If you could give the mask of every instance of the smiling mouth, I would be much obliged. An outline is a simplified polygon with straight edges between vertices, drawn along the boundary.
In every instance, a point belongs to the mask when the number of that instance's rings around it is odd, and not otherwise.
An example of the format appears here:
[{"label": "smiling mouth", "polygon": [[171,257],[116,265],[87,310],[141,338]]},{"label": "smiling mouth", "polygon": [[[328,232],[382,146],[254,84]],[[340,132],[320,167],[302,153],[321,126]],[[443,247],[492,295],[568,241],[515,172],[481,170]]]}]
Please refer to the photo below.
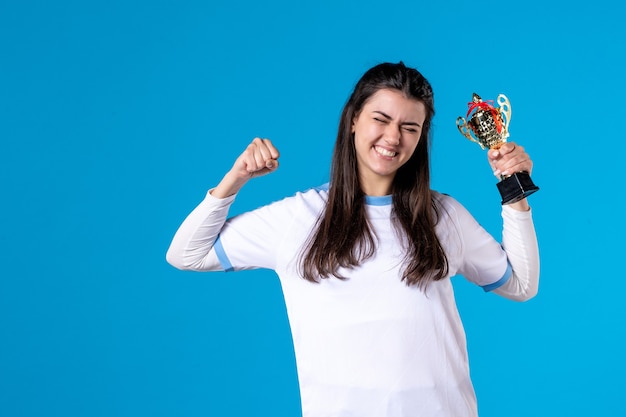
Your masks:
[{"label": "smiling mouth", "polygon": [[393,157],[397,155],[397,152],[390,151],[381,147],[377,146],[374,146],[374,150],[379,154],[386,157]]}]

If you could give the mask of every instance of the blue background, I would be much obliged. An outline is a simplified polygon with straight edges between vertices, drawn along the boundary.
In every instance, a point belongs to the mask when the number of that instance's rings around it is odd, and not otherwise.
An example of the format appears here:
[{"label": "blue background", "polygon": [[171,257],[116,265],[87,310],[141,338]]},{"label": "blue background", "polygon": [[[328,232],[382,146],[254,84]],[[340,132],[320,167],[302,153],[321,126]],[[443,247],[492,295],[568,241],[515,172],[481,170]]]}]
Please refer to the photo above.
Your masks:
[{"label": "blue background", "polygon": [[282,152],[280,171],[250,183],[236,200],[234,214],[327,181],[328,166],[340,110],[360,75],[379,61],[402,61],[421,70],[435,88],[437,112],[434,122],[433,187],[457,197],[491,233],[500,238],[499,197],[484,152],[458,134],[454,123],[475,91],[486,99],[505,93],[512,103],[511,138],[524,146],[534,159],[533,179],[542,189],[531,198],[542,257],[541,294],[524,304],[507,301],[454,277],[458,302],[468,337],[472,373],[482,416],[625,416],[624,274],[617,261],[623,258],[624,221],[622,212],[625,96],[623,59],[626,36],[620,2],[482,1],[318,1],[298,4],[284,1],[61,1],[0,1],[0,416],[298,416],[299,397],[291,339],[279,282],[268,270],[223,275],[181,272],[165,264],[165,251],[179,223],[219,179],[254,136],[270,137]]}]

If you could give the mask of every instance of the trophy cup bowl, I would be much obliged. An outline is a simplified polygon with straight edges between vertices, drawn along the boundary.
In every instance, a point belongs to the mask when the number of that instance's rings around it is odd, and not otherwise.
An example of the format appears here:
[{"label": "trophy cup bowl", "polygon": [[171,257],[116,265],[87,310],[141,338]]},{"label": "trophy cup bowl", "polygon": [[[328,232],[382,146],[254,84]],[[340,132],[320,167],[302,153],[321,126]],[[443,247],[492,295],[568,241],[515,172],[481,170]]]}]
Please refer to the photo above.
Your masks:
[{"label": "trophy cup bowl", "polygon": [[[482,149],[498,149],[506,142],[509,135],[508,128],[511,117],[511,107],[508,98],[503,94],[499,94],[497,98],[498,108],[492,106],[493,100],[484,101],[474,92],[472,102],[468,103],[467,120],[461,116],[457,118],[457,126],[461,134],[471,141],[480,145]],[[532,181],[528,173],[524,171],[505,176],[501,176],[501,180],[497,185],[499,191],[502,198],[502,205],[514,203],[523,199],[540,189]]]}]

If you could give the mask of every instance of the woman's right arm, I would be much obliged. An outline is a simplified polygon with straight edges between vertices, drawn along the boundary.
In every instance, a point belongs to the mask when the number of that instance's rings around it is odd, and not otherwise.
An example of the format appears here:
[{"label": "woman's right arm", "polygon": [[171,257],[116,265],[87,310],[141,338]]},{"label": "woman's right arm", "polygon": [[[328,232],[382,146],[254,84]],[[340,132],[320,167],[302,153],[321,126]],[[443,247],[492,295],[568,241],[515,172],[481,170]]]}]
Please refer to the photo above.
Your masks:
[{"label": "woman's right arm", "polygon": [[252,178],[264,175],[277,170],[279,153],[268,139],[255,138],[242,154],[238,157],[230,171],[225,175],[216,188],[210,191],[200,205],[193,210],[180,226],[174,237],[166,255],[167,261],[173,266],[180,269],[201,271],[220,270],[221,266],[215,253],[213,246],[227,218],[228,210],[234,199],[237,192]]}]

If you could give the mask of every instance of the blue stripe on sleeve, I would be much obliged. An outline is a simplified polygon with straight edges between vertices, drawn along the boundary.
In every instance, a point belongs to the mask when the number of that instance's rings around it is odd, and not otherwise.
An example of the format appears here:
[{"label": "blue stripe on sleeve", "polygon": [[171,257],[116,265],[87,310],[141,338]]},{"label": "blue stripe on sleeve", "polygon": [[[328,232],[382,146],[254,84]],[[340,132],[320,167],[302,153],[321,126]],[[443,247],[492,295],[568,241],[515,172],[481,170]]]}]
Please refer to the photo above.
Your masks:
[{"label": "blue stripe on sleeve", "polygon": [[510,278],[512,274],[512,269],[511,265],[507,261],[507,268],[503,276],[497,281],[491,284],[486,285],[482,287],[485,292],[493,291],[494,290],[500,287],[506,283]]},{"label": "blue stripe on sleeve", "polygon": [[219,234],[214,244],[214,248],[219,261],[225,272],[230,272],[235,271],[228,257],[225,252]]}]

